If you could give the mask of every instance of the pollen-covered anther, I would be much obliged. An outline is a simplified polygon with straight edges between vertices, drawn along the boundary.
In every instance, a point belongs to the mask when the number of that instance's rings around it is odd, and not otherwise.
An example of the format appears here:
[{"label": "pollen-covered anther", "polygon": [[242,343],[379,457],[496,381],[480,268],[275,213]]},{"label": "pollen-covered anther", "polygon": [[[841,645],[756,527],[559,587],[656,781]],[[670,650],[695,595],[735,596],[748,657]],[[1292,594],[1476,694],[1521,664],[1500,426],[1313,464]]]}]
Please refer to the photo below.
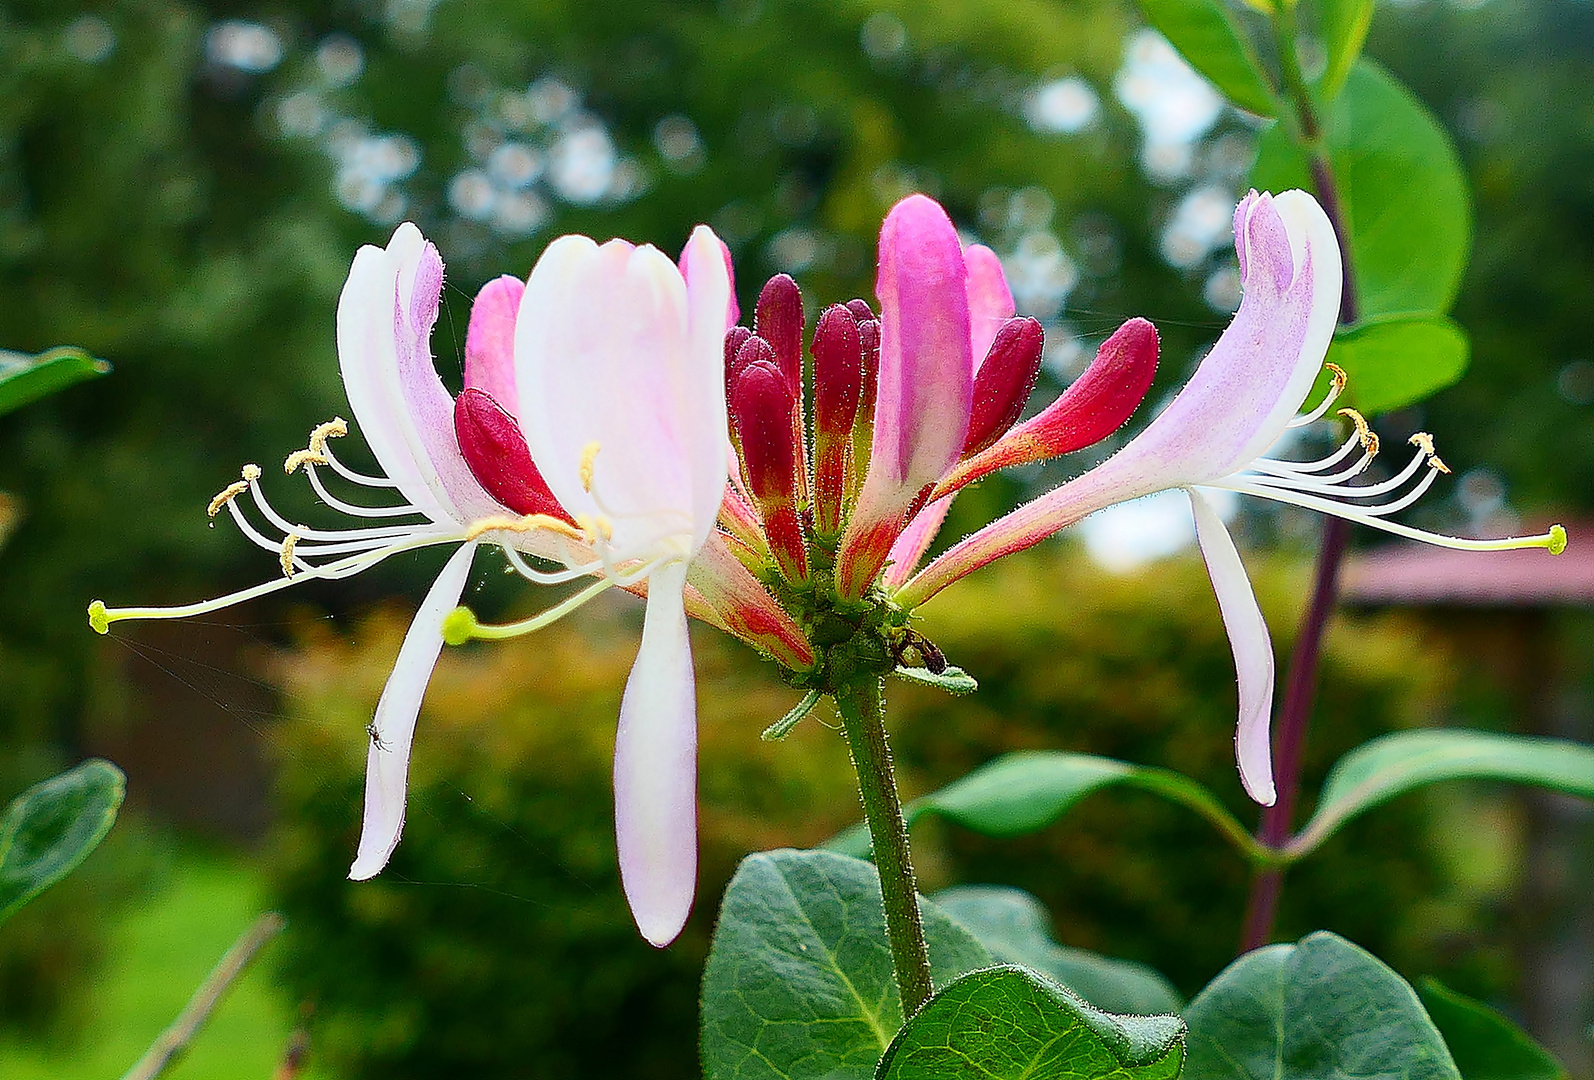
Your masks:
[{"label": "pollen-covered anther", "polygon": [[1325,364],[1325,368],[1331,373],[1331,387],[1329,393],[1330,398],[1337,398],[1344,390],[1348,383],[1348,377],[1345,371],[1338,365],[1330,362]]},{"label": "pollen-covered anther", "polygon": [[613,539],[613,527],[608,518],[602,515],[589,515],[583,514],[577,516],[577,523],[581,530],[574,538],[590,541],[599,540],[607,542]]},{"label": "pollen-covered anther", "polygon": [[600,442],[594,441],[589,443],[583,448],[579,464],[579,477],[584,491],[590,493],[592,489],[595,463],[595,459],[601,448]]},{"label": "pollen-covered anther", "polygon": [[305,464],[329,465],[330,461],[326,453],[326,443],[329,438],[346,436],[348,431],[347,422],[339,417],[319,425],[311,431],[307,448],[295,452],[287,457],[284,462],[284,473],[291,475]]},{"label": "pollen-covered anther", "polygon": [[549,515],[533,514],[520,517],[498,516],[483,518],[472,522],[465,532],[464,541],[471,542],[490,532],[528,533],[538,531],[547,531],[572,539],[580,540],[585,538],[583,533],[567,522]]},{"label": "pollen-covered anther", "polygon": [[223,508],[235,498],[249,489],[248,481],[240,480],[230,484],[216,495],[209,503],[207,509],[207,516],[212,519],[216,518]]},{"label": "pollen-covered anther", "polygon": [[285,459],[283,467],[285,474],[291,475],[303,465],[307,464],[326,465],[330,463],[324,453],[318,452],[311,449],[301,449],[291,454]]},{"label": "pollen-covered anther", "polygon": [[1367,421],[1357,410],[1350,408],[1342,408],[1338,410],[1338,415],[1346,417],[1354,424],[1357,437],[1368,457],[1376,456],[1380,448],[1380,443],[1378,435],[1372,431]]},{"label": "pollen-covered anther", "polygon": [[292,578],[297,569],[295,561],[295,548],[302,535],[299,531],[290,531],[284,538],[280,552],[280,562],[284,576],[288,578]]},{"label": "pollen-covered anther", "polygon": [[1451,470],[1435,451],[1434,441],[1431,435],[1425,432],[1415,432],[1408,440],[1410,444],[1416,446],[1427,458],[1427,464],[1438,472],[1449,474]]}]

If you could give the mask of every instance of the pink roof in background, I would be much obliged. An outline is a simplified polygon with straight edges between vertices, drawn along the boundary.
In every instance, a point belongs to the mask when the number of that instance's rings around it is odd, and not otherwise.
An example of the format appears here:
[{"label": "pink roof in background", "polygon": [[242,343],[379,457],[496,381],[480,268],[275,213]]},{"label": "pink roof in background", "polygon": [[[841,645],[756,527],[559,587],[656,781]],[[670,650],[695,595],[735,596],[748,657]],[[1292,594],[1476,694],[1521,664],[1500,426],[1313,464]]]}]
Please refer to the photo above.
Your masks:
[{"label": "pink roof in background", "polygon": [[1351,556],[1343,569],[1342,600],[1353,605],[1514,606],[1518,607],[1594,605],[1594,522],[1568,525],[1569,545],[1559,557],[1539,548],[1498,552],[1467,552],[1414,543],[1391,544]]}]

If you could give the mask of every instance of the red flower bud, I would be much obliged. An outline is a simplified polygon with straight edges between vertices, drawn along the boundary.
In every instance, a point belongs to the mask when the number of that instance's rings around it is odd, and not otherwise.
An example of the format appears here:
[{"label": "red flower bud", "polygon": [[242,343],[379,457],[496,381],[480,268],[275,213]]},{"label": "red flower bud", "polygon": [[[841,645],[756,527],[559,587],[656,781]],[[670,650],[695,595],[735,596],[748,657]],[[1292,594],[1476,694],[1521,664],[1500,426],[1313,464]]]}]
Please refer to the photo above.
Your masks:
[{"label": "red flower bud", "polygon": [[816,531],[828,537],[840,532],[853,429],[861,397],[863,370],[862,344],[856,319],[850,308],[835,304],[821,315],[813,338],[815,413],[815,462],[814,511]]},{"label": "red flower bud", "polygon": [[572,520],[551,491],[531,458],[527,444],[516,420],[482,389],[466,388],[455,401],[455,430],[462,455],[475,478],[492,497],[509,509],[522,515],[541,514]]},{"label": "red flower bud", "polygon": [[[874,406],[876,401],[881,341],[881,322],[871,314],[868,318],[858,318],[858,323],[863,361],[863,378],[860,396],[859,419],[864,423],[872,426]],[[867,305],[860,301],[853,301],[849,308],[854,304],[860,305],[867,311]]]},{"label": "red flower bud", "polygon": [[800,393],[802,382],[802,344],[804,321],[803,305],[799,287],[789,275],[780,274],[768,280],[761,292],[756,309],[756,333],[770,343],[775,352],[779,369],[785,376],[794,393]]},{"label": "red flower bud", "polygon": [[725,335],[724,348],[726,398],[729,403],[741,365],[736,364],[740,349],[753,335],[751,330],[742,326],[732,326]]},{"label": "red flower bud", "polygon": [[[743,465],[751,493],[763,518],[766,537],[783,575],[790,581],[801,581],[807,577],[806,549],[798,509],[800,455],[793,438],[797,402],[779,368],[770,360],[759,359],[743,366],[731,399],[731,415],[741,442]],[[769,346],[756,337],[743,346],[743,351]]]},{"label": "red flower bud", "polygon": [[987,448],[1017,422],[1038,379],[1043,348],[1043,331],[1039,321],[1026,317],[1010,318],[999,330],[975,377],[970,425],[963,451],[965,457]]}]

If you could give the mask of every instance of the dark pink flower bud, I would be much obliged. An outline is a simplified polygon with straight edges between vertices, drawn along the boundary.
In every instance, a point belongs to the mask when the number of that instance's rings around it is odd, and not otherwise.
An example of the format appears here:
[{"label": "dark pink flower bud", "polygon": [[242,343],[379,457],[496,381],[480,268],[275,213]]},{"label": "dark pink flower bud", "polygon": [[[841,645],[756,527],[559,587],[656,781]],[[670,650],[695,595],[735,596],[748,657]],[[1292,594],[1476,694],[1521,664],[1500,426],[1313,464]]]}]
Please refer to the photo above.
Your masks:
[{"label": "dark pink flower bud", "polygon": [[768,341],[774,349],[778,365],[796,394],[802,385],[802,343],[804,323],[803,305],[799,287],[789,275],[779,274],[768,280],[757,301],[755,329],[758,335]]},{"label": "dark pink flower bud", "polygon": [[[741,443],[743,465],[750,490],[763,519],[766,537],[783,575],[790,581],[801,581],[807,577],[806,549],[798,509],[800,455],[793,438],[796,401],[781,370],[770,360],[757,360],[743,367],[732,395],[730,412]],[[747,350],[764,343],[756,337],[742,348]]]},{"label": "dark pink flower bud", "polygon": [[976,373],[969,430],[963,451],[965,457],[985,449],[1007,432],[1020,417],[1038,378],[1042,358],[1043,332],[1040,322],[1028,317],[1009,318],[999,329],[987,355]]},{"label": "dark pink flower bud", "polygon": [[461,453],[475,478],[492,497],[509,509],[522,515],[543,514],[569,521],[570,517],[554,496],[532,460],[526,441],[516,421],[491,395],[480,389],[466,388],[455,401],[455,430]]},{"label": "dark pink flower bud", "polygon": [[860,397],[859,420],[866,424],[872,424],[877,391],[881,341],[881,323],[876,317],[865,319],[859,318],[858,323],[863,363],[863,374]]},{"label": "dark pink flower bud", "polygon": [[741,365],[737,365],[737,357],[742,347],[753,335],[751,330],[742,326],[733,326],[726,332],[724,343],[725,379],[727,403],[729,401]]},{"label": "dark pink flower bud", "polygon": [[839,533],[847,483],[853,426],[859,409],[863,371],[862,345],[855,317],[849,307],[834,305],[821,314],[811,347],[814,358],[815,440],[814,514],[817,533],[830,537]]}]

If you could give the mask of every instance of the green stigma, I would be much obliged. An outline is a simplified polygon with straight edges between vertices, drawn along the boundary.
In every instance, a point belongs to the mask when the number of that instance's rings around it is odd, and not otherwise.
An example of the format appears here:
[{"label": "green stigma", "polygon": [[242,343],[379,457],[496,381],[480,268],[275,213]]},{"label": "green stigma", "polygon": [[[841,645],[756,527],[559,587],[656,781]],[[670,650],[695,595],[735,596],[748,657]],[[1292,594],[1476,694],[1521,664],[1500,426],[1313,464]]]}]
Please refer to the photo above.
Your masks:
[{"label": "green stigma", "polygon": [[89,624],[96,633],[103,635],[107,634],[111,620],[103,601],[95,600],[88,606],[88,616]]},{"label": "green stigma", "polygon": [[1559,555],[1565,551],[1567,544],[1567,536],[1566,531],[1562,525],[1556,524],[1549,529],[1549,542],[1546,549],[1553,555]]},{"label": "green stigma", "polygon": [[474,638],[479,625],[476,616],[468,607],[462,605],[457,607],[446,616],[442,625],[442,635],[445,642],[452,646],[462,645]]}]

